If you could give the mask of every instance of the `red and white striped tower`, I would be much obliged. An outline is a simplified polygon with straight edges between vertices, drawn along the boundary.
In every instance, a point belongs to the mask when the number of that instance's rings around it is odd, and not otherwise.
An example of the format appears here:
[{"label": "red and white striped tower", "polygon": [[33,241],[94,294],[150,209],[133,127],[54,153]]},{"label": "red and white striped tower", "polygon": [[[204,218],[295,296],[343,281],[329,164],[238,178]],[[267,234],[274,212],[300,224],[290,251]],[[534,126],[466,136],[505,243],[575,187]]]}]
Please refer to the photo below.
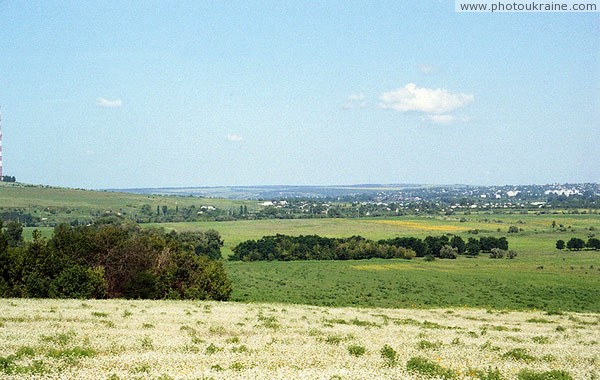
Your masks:
[{"label": "red and white striped tower", "polygon": [[1,111],[0,114],[0,180],[1,182],[3,178],[3,174],[2,157],[2,139],[1,120]]}]

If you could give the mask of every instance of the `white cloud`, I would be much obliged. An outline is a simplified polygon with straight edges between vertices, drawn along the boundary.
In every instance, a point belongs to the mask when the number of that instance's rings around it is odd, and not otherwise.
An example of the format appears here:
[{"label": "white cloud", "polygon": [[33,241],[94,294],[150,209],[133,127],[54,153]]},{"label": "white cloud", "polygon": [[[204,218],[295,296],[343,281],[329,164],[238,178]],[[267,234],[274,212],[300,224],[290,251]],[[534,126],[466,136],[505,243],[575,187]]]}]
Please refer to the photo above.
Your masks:
[{"label": "white cloud", "polygon": [[121,99],[111,100],[104,98],[98,98],[96,101],[96,105],[97,105],[104,108],[117,108],[122,107],[122,101]]},{"label": "white cloud", "polygon": [[242,140],[242,136],[235,134],[228,134],[227,136],[227,140],[233,142],[238,142]]},{"label": "white cloud", "polygon": [[459,93],[452,93],[444,89],[419,88],[415,83],[410,83],[402,88],[383,93],[380,97],[380,107],[392,109],[402,112],[414,111],[429,114],[446,114],[474,102],[474,95]]}]

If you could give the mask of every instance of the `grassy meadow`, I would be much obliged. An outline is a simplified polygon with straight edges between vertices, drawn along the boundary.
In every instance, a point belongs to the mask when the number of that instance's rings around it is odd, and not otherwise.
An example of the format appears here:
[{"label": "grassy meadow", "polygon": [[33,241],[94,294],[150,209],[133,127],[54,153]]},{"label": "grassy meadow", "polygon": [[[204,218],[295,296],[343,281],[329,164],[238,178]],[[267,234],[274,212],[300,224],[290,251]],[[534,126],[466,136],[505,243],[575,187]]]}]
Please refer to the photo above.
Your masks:
[{"label": "grassy meadow", "polygon": [[[538,213],[509,214],[474,213],[449,216],[412,216],[383,219],[301,219],[147,224],[142,227],[160,227],[182,231],[216,229],[224,240],[223,256],[228,257],[237,243],[275,234],[345,237],[360,235],[374,240],[404,236],[425,237],[429,235],[454,234],[465,239],[487,235],[506,238],[519,255],[514,259],[490,259],[485,253],[476,258],[459,257],[455,260],[394,260],[262,262],[224,262],[234,289],[230,302],[169,301],[0,299],[0,378],[5,379],[214,379],[382,379],[591,380],[600,377],[600,251],[560,251],[555,248],[556,239],[586,238],[600,231],[600,214]],[[90,214],[102,208],[127,215],[145,204],[199,204],[199,198],[159,197],[72,190],[46,192],[39,187],[4,186],[0,188],[0,205],[33,209],[42,214],[56,212],[65,217]],[[225,208],[231,201],[209,199],[206,203]],[[52,236],[52,227],[41,227],[44,236]],[[520,232],[508,234],[509,226],[518,226]],[[24,235],[30,240],[33,228],[25,228]]]},{"label": "grassy meadow", "polygon": [[[233,300],[245,302],[275,302],[335,306],[385,307],[441,307],[464,306],[503,309],[534,309],[600,312],[600,253],[591,251],[573,252],[555,250],[556,239],[586,238],[600,230],[600,215],[581,211],[577,214],[558,212],[553,214],[527,213],[459,213],[449,216],[410,216],[384,219],[374,218],[334,219],[283,219],[210,222],[143,224],[180,231],[216,229],[224,239],[223,255],[228,257],[236,245],[243,241],[273,234],[302,235],[315,234],[331,237],[348,237],[356,234],[374,240],[402,236],[412,236],[423,238],[428,235],[455,234],[467,239],[484,235],[505,236],[518,255],[514,260],[491,260],[484,254],[474,259],[463,257],[451,261],[441,260],[426,263],[423,259],[326,262],[257,262],[249,263],[227,262],[226,267],[234,286]],[[54,188],[16,184],[3,184],[0,188],[0,205],[34,210],[40,216],[55,212],[65,218],[75,218],[105,209],[130,215],[144,204],[164,204],[169,207],[208,204],[223,208],[238,208],[242,201],[141,195]],[[41,227],[42,235],[51,237],[52,227]],[[517,226],[521,232],[508,234],[509,226]],[[25,228],[25,239],[30,239],[33,228]],[[246,202],[251,209],[258,202]]]},{"label": "grassy meadow", "polygon": [[[53,222],[64,222],[68,223],[74,220],[89,220],[107,213],[112,214],[118,214],[128,217],[134,217],[139,214],[143,205],[148,204],[153,211],[158,206],[166,206],[173,211],[177,207],[189,207],[193,205],[197,207],[202,205],[211,206],[221,209],[229,209],[238,210],[240,205],[246,205],[249,210],[255,210],[257,202],[212,198],[206,198],[174,196],[142,195],[138,194],[52,187],[37,185],[29,185],[17,183],[6,183],[0,182],[0,208],[9,208],[26,210],[36,217]],[[52,230],[47,228],[39,228],[43,231]]]},{"label": "grassy meadow", "polygon": [[[485,308],[526,310],[531,309],[600,312],[600,251],[560,251],[554,248],[557,239],[584,238],[600,230],[600,214],[530,214],[480,214],[434,217],[404,217],[389,219],[301,219],[150,224],[143,225],[182,231],[216,229],[224,239],[223,256],[228,257],[232,248],[243,241],[277,233],[290,235],[315,234],[331,237],[344,237],[359,235],[372,239],[381,239],[399,236],[413,236],[423,238],[428,235],[455,234],[466,239],[483,235],[506,236],[512,248],[519,253],[515,260],[489,259],[485,253],[476,258],[460,257],[456,260],[438,260],[427,262],[419,258],[407,261],[401,260],[283,262],[226,262],[226,268],[234,286],[232,300],[243,302],[274,302],[334,306],[421,308],[464,306]],[[518,233],[507,233],[508,227],[514,225],[523,230]],[[51,236],[51,229],[42,229],[46,236]],[[32,229],[26,229],[25,234],[30,236]],[[560,224],[566,230],[561,233]]]},{"label": "grassy meadow", "polygon": [[408,309],[358,308],[331,308],[297,305],[224,303],[189,301],[63,300],[1,299],[0,304],[0,377],[7,380],[42,379],[298,379],[348,380],[355,379],[569,379],[582,380],[597,379],[600,374],[600,360],[597,348],[600,340],[600,319],[597,314],[578,313],[500,312],[466,308]]},{"label": "grassy meadow", "polygon": [[[499,259],[493,260],[482,254],[476,258],[460,257],[456,260],[436,260],[428,263],[422,259],[399,260],[283,262],[227,262],[227,270],[234,283],[233,300],[245,302],[283,302],[333,306],[391,307],[443,307],[462,306],[504,309],[532,309],[600,312],[600,253],[596,251],[559,251],[554,247],[557,239],[567,240],[572,237],[587,238],[588,234],[600,230],[600,216],[593,214],[557,214],[553,215],[515,214],[496,215],[475,214],[457,217],[407,217],[391,219],[319,219],[184,223],[165,223],[161,226],[179,231],[213,229],[219,231],[225,242],[225,256],[241,241],[278,233],[291,235],[312,234],[333,237],[359,235],[372,239],[380,239],[401,236],[422,237],[447,233],[460,235],[465,239],[482,235],[507,236],[511,249],[517,250],[519,256],[515,260]],[[508,234],[507,230],[512,224],[522,229],[519,233]],[[558,231],[561,223],[567,231]],[[480,230],[477,235],[472,235],[472,230]],[[554,220],[557,227],[551,227]]]}]

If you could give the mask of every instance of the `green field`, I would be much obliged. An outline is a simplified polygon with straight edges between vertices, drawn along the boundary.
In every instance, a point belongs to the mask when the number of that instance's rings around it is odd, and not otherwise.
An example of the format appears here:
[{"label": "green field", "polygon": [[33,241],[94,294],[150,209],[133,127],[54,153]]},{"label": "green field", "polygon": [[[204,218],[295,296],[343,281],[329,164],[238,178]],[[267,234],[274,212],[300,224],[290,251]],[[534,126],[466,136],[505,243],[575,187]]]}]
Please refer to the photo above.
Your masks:
[{"label": "green field", "polygon": [[[488,235],[508,237],[510,248],[518,251],[517,259],[491,260],[484,253],[477,258],[460,257],[456,260],[437,260],[429,263],[422,259],[400,260],[283,262],[227,262],[227,270],[234,283],[233,300],[245,302],[280,302],[335,306],[390,307],[435,307],[464,306],[489,308],[563,310],[600,312],[600,251],[569,252],[555,249],[556,239],[567,240],[572,237],[587,238],[588,234],[600,229],[600,216],[591,214],[577,215],[538,215],[534,214],[496,215],[467,215],[462,223],[458,217],[415,217],[388,219],[337,219],[281,220],[162,224],[166,228],[171,228],[181,231],[213,228],[220,232],[225,242],[225,254],[241,241],[278,233],[291,235],[312,234],[333,237],[360,235],[372,239],[406,236],[422,237],[450,233],[462,236],[465,240],[470,236]],[[521,233],[507,234],[507,228],[512,225],[522,228]],[[552,227],[552,221],[568,229],[564,233]],[[476,229],[480,231],[478,235],[468,232]]]},{"label": "green field", "polygon": [[[244,302],[276,302],[335,306],[386,307],[436,307],[465,306],[504,309],[538,309],[600,312],[600,251],[568,252],[555,249],[555,240],[578,237],[586,240],[600,230],[600,214],[578,213],[539,214],[535,213],[477,213],[446,216],[411,216],[388,219],[365,218],[357,219],[299,219],[147,224],[142,226],[188,231],[214,229],[220,233],[224,241],[223,255],[227,258],[235,246],[243,241],[276,234],[299,235],[316,234],[329,237],[346,237],[358,235],[374,240],[402,236],[424,237],[428,235],[455,234],[466,239],[483,235],[506,236],[511,248],[519,252],[515,260],[491,260],[485,254],[473,259],[462,257],[453,261],[441,260],[427,262],[420,258],[408,261],[396,260],[289,262],[226,262],[226,267],[234,285],[233,300]],[[205,203],[220,207],[239,207],[240,201],[183,197],[165,197],[3,184],[0,188],[0,206],[33,209],[42,216],[56,212],[66,218],[95,213],[103,209],[129,216],[144,204],[164,204],[171,207]],[[42,227],[43,236],[52,236],[52,227]],[[508,234],[509,226],[517,226],[521,232]],[[33,228],[25,228],[25,239],[30,239]]]},{"label": "green field", "polygon": [[172,196],[142,195],[137,194],[52,187],[0,182],[0,209],[20,209],[51,224],[58,222],[64,222],[68,223],[74,220],[89,220],[106,214],[123,216],[133,218],[140,214],[141,207],[146,204],[150,205],[153,211],[157,206],[166,206],[173,211],[177,207],[189,207],[193,205],[197,207],[202,205],[215,207],[221,209],[229,209],[238,210],[240,205],[246,205],[251,211],[257,207],[255,202],[225,199]]},{"label": "green field", "polygon": [[[225,253],[228,254],[231,249],[241,242],[250,239],[258,239],[263,236],[276,234],[299,235],[315,234],[330,237],[346,237],[357,235],[376,240],[401,236],[412,236],[422,238],[428,235],[439,235],[449,233],[461,236],[465,239],[470,236],[475,236],[468,231],[479,230],[480,234],[496,236],[507,236],[512,248],[536,255],[555,251],[554,244],[557,239],[567,240],[572,237],[579,237],[587,239],[588,234],[600,230],[600,214],[549,214],[539,215],[531,213],[527,214],[478,214],[447,217],[401,217],[390,219],[363,218],[359,219],[285,219],[221,222],[169,223],[162,223],[158,226],[179,231],[215,229],[221,234],[225,242]],[[563,233],[551,227],[553,220],[569,229]],[[522,232],[508,235],[507,230],[512,225],[522,228]]]}]

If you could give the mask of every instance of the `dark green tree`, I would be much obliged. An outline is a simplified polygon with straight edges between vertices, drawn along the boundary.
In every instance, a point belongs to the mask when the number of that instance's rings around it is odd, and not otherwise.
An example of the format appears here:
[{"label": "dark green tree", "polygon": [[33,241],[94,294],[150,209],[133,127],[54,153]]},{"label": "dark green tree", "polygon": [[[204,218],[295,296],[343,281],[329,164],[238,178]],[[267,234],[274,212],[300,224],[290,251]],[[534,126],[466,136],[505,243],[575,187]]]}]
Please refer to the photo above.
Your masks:
[{"label": "dark green tree", "polygon": [[560,239],[556,241],[556,249],[561,250],[563,250],[565,247],[565,241],[561,239]]},{"label": "dark green tree", "polygon": [[595,250],[600,250],[600,239],[596,238],[589,238],[587,244],[586,242],[586,247]]},{"label": "dark green tree", "polygon": [[8,247],[15,247],[23,245],[23,227],[21,223],[15,220],[6,223],[6,228],[4,233],[8,243]]},{"label": "dark green tree", "polygon": [[481,249],[480,246],[480,241],[475,238],[469,238],[466,244],[466,253],[469,255],[474,256],[478,255]]},{"label": "dark green tree", "polygon": [[567,249],[572,250],[580,250],[584,248],[585,248],[585,241],[579,238],[571,238],[567,243],[566,245]]},{"label": "dark green tree", "polygon": [[455,235],[451,238],[450,243],[451,247],[456,248],[458,254],[462,254],[465,253],[466,249],[466,245],[465,241],[459,236]]}]

